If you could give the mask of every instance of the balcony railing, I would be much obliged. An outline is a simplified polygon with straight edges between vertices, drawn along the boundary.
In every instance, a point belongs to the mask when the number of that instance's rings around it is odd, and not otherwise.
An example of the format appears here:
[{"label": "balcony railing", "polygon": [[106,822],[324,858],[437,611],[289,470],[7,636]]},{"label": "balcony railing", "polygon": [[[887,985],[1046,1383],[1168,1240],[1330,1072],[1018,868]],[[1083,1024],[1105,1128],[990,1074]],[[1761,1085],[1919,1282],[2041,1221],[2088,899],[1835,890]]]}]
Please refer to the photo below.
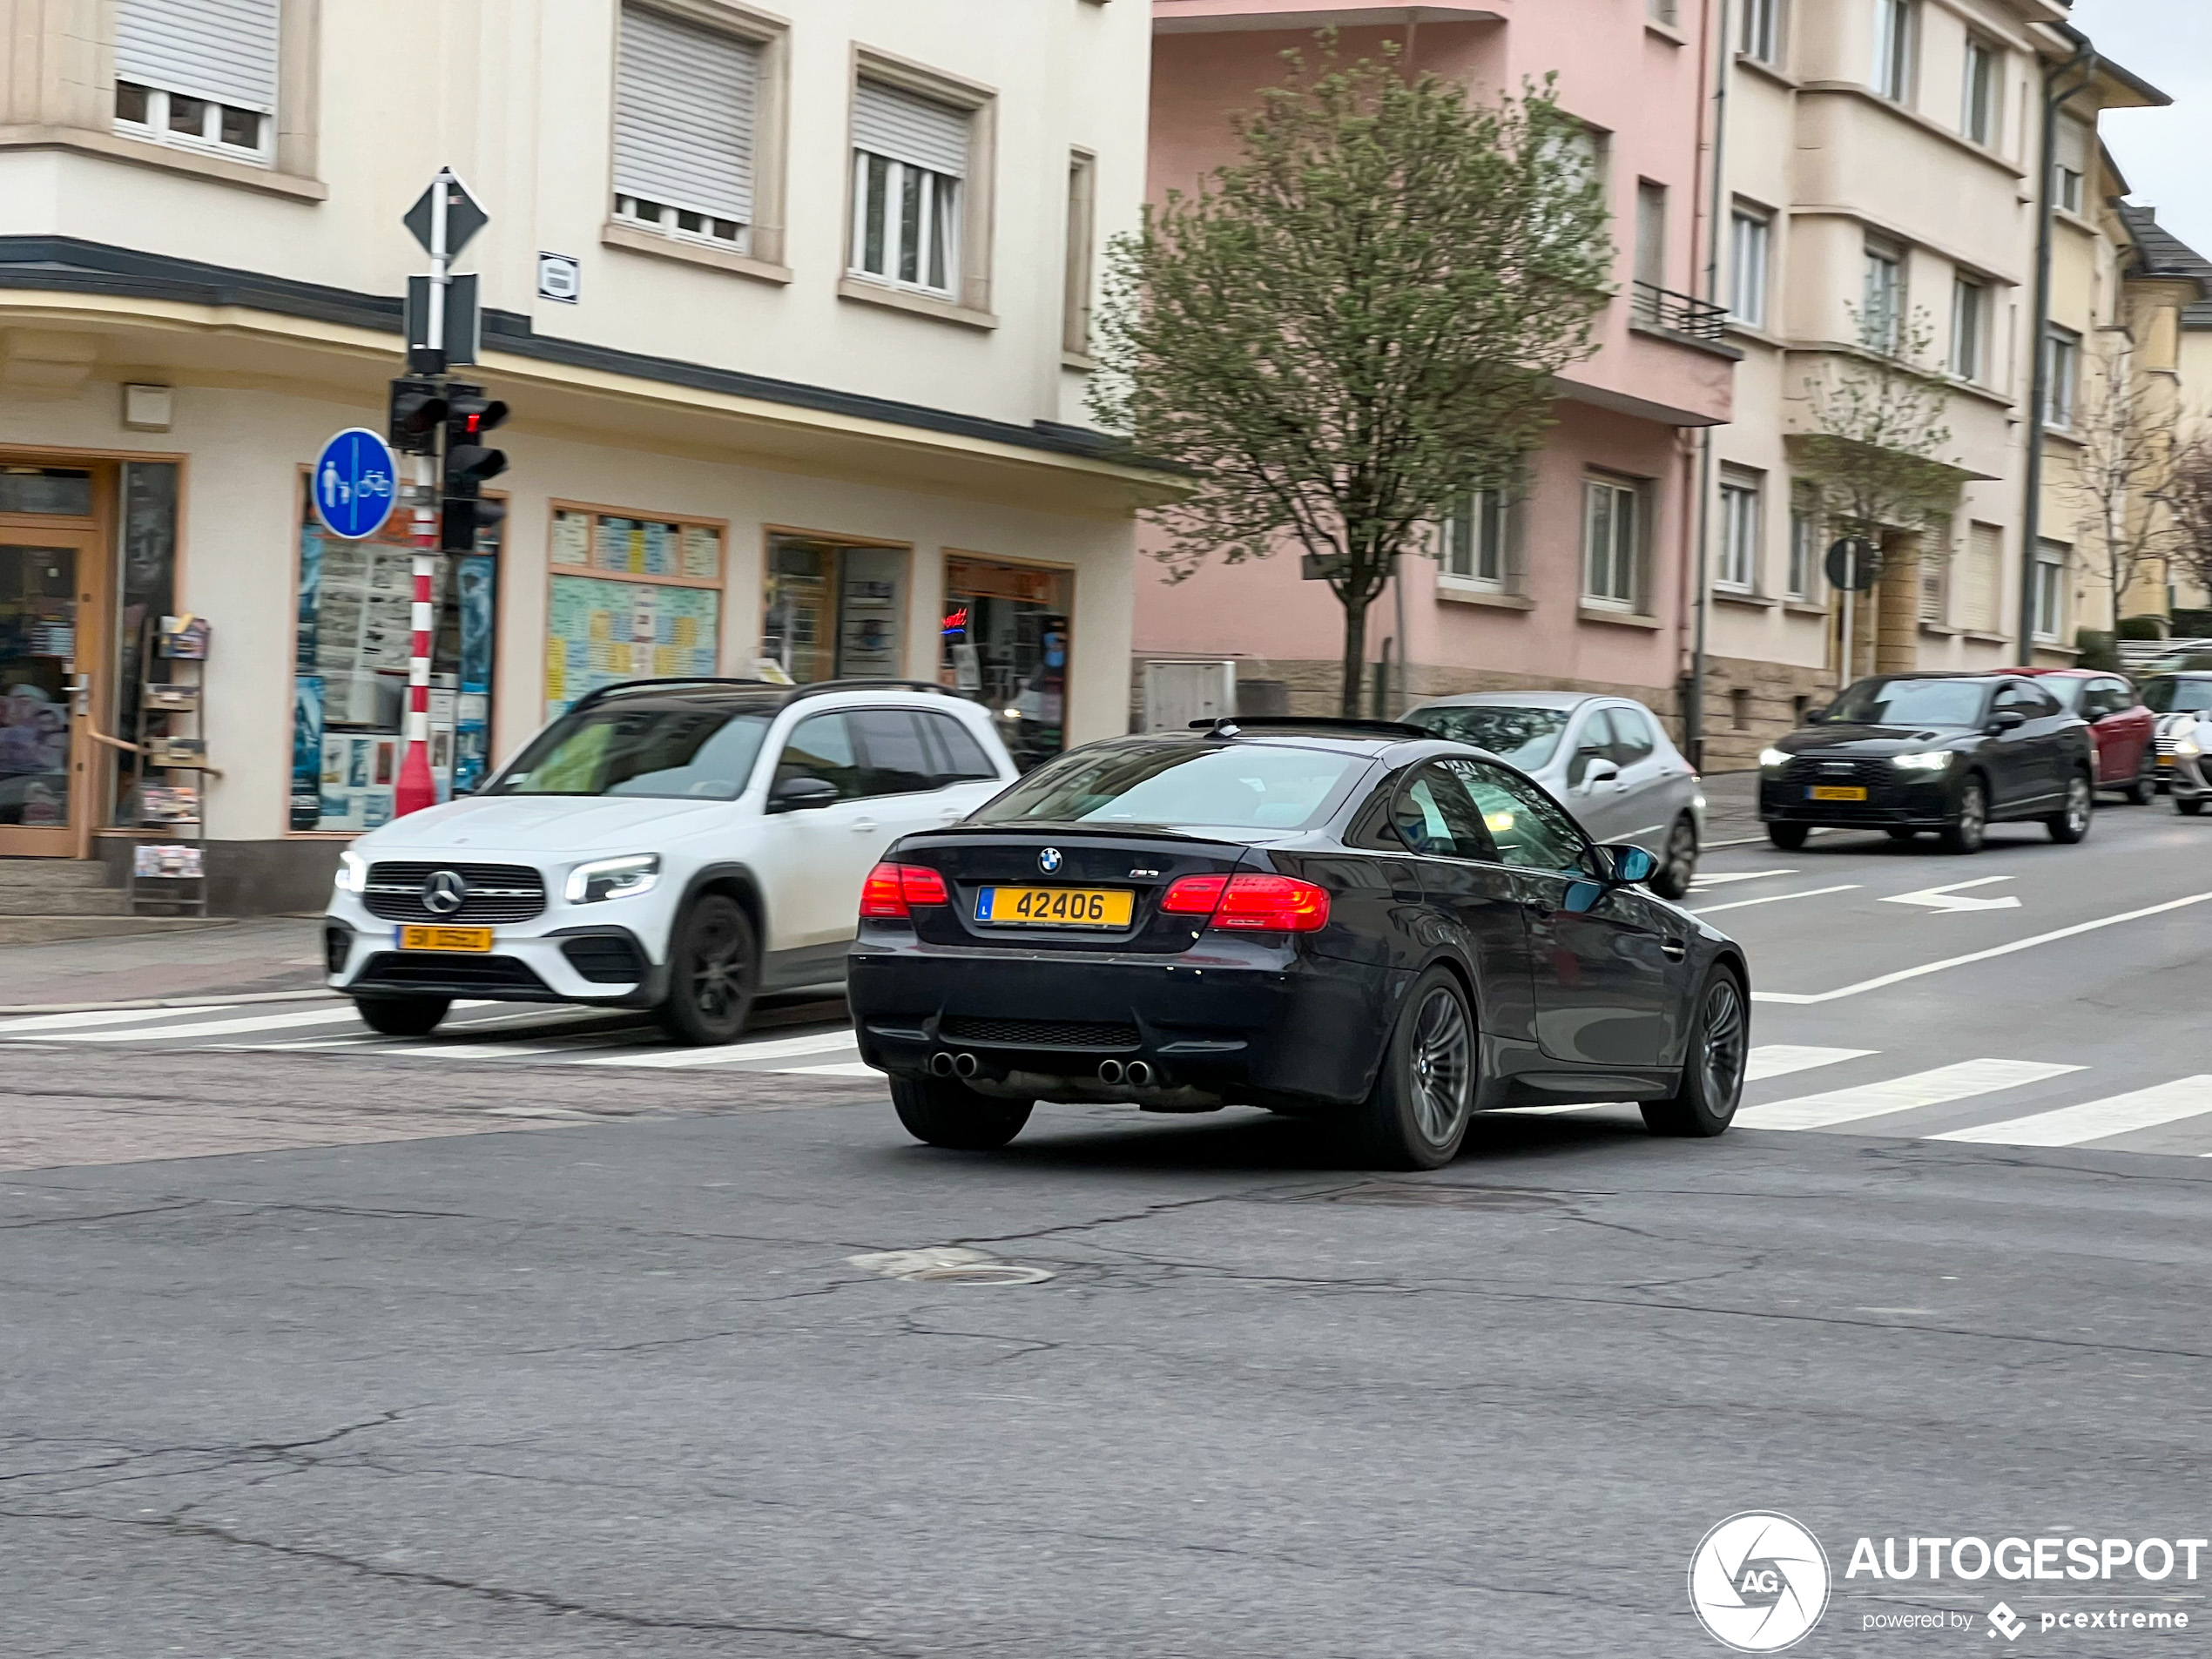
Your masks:
[{"label": "balcony railing", "polygon": [[1725,307],[1637,280],[1631,284],[1631,314],[1635,322],[1707,342],[1724,344],[1727,314]]}]

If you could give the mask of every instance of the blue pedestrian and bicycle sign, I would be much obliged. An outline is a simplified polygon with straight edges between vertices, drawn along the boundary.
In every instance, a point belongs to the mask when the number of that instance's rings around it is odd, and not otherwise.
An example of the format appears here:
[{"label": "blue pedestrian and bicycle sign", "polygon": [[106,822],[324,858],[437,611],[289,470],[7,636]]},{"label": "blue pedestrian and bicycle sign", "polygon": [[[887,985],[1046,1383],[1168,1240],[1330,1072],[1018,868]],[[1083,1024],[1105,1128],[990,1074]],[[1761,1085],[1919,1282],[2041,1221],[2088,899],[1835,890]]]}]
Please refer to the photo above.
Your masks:
[{"label": "blue pedestrian and bicycle sign", "polygon": [[316,459],[312,482],[318,516],[331,532],[344,539],[361,539],[373,536],[384,526],[397,500],[397,464],[392,450],[379,434],[362,428],[347,428],[329,438]]}]

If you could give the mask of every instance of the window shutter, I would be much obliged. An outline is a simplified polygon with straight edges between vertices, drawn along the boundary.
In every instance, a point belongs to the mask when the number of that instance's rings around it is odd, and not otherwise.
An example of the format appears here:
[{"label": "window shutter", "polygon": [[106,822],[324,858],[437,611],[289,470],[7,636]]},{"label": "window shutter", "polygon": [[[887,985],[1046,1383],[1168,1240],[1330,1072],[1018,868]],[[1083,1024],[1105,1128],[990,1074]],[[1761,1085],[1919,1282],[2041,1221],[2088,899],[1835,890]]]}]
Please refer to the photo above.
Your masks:
[{"label": "window shutter", "polygon": [[2056,139],[2056,159],[2058,167],[2065,171],[2085,176],[2088,170],[2088,129],[2083,122],[2070,116],[2060,116]]},{"label": "window shutter", "polygon": [[615,132],[614,186],[619,194],[750,224],[752,212],[752,163],[759,51],[751,42],[691,24],[645,7],[626,3],[622,10]]},{"label": "window shutter", "polygon": [[853,117],[853,142],[856,148],[940,173],[964,178],[968,157],[969,119],[967,112],[894,88],[864,80],[857,84]]},{"label": "window shutter", "polygon": [[1965,623],[1967,627],[1979,631],[1995,631],[1998,620],[2003,531],[1997,526],[1977,523],[1970,526],[1966,591],[1964,597]]},{"label": "window shutter", "polygon": [[279,69],[279,0],[118,0],[116,13],[116,75],[121,80],[268,114],[275,113]]}]

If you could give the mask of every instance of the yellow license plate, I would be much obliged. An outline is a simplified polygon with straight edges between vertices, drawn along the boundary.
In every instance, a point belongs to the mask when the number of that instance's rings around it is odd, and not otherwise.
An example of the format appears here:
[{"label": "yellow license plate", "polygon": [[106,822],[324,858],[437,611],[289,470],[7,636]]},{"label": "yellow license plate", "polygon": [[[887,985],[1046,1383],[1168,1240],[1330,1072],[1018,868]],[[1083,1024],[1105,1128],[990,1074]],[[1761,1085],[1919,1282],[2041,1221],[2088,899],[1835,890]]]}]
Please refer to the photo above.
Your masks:
[{"label": "yellow license plate", "polygon": [[1862,786],[1813,786],[1808,789],[1809,798],[1817,801],[1847,802],[1863,802],[1868,799],[1868,790]]},{"label": "yellow license plate", "polygon": [[494,929],[484,927],[411,925],[397,927],[397,947],[403,950],[479,954],[490,952],[494,946]]},{"label": "yellow license plate", "polygon": [[1001,887],[981,888],[977,894],[974,920],[989,924],[1117,928],[1128,927],[1133,916],[1134,894],[1129,891],[1060,887]]},{"label": "yellow license plate", "polygon": [[2170,769],[2174,763],[2171,756],[2157,756],[2156,760],[2156,766],[2161,769]]}]

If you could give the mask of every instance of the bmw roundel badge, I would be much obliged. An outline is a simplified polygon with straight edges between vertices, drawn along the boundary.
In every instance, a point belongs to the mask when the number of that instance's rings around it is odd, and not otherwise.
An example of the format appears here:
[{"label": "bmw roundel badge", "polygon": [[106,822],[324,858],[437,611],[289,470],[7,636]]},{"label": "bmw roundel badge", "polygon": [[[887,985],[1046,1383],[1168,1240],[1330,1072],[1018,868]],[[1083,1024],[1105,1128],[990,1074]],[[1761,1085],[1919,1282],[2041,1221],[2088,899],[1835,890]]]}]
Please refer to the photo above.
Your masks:
[{"label": "bmw roundel badge", "polygon": [[1059,849],[1049,846],[1039,853],[1038,862],[1041,871],[1048,874],[1055,873],[1062,867],[1062,856]]}]

